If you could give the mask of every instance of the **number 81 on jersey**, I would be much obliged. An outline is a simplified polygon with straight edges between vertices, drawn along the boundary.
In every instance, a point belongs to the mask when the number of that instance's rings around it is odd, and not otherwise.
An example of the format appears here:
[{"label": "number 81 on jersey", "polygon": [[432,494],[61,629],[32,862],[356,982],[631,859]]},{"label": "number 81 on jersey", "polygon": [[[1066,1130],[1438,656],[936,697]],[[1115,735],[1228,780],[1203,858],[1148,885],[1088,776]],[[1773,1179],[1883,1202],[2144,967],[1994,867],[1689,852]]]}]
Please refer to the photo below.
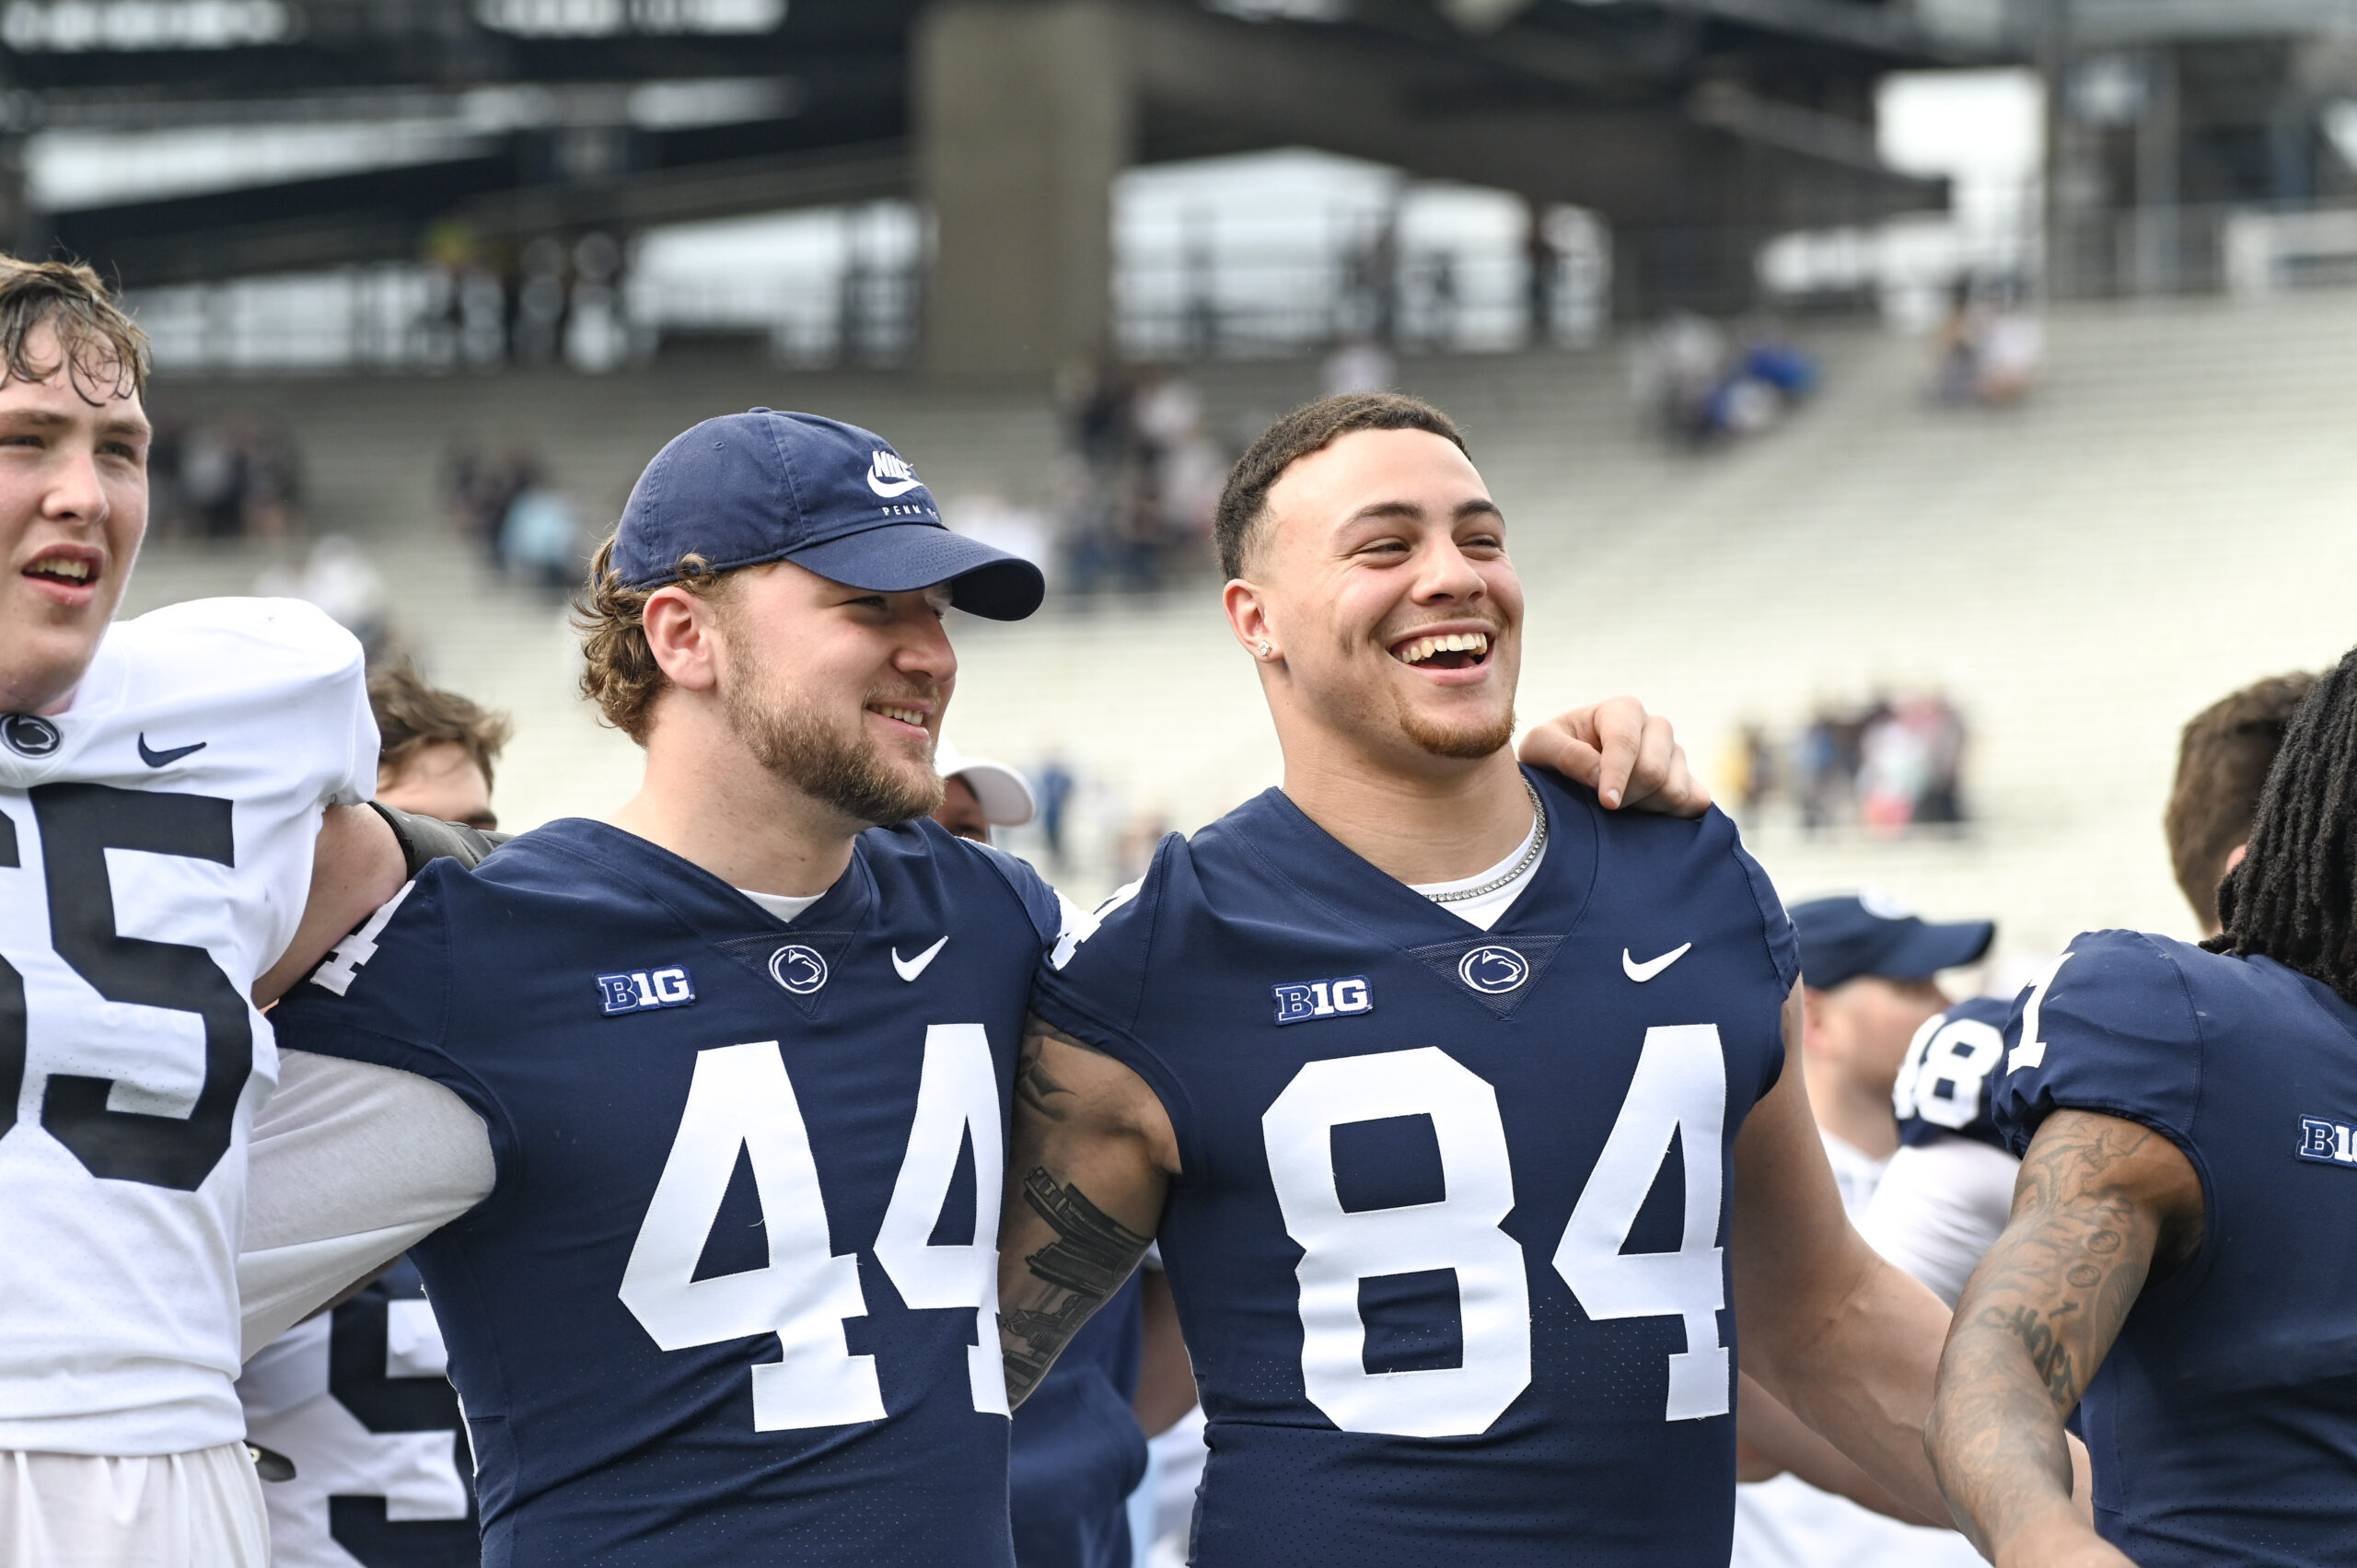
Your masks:
[{"label": "number 81 on jersey", "polygon": [[[1521,1247],[1500,1227],[1515,1202],[1510,1159],[1494,1087],[1440,1050],[1427,1048],[1307,1063],[1262,1116],[1272,1182],[1289,1235],[1305,1251],[1297,1269],[1306,1395],[1341,1430],[1426,1438],[1484,1433],[1531,1382],[1531,1330],[1527,1276]],[[1668,1354],[1666,1421],[1724,1415],[1730,1409],[1730,1358],[1719,1339],[1716,1313],[1725,1306],[1724,1249],[1718,1246],[1726,1070],[1715,1025],[1650,1028],[1625,1098],[1553,1255],[1552,1263],[1590,1319],[1675,1316],[1684,1320],[1687,1350]],[[1453,1272],[1459,1303],[1462,1356],[1456,1367],[1368,1372],[1359,1285],[1364,1279],[1425,1271]],[[1438,1202],[1352,1212],[1343,1208],[1329,1152],[1337,1124],[1413,1116],[1429,1117],[1440,1156],[1446,1196]],[[1681,1132],[1685,1202],[1680,1247],[1675,1253],[1621,1253],[1673,1139]]]}]

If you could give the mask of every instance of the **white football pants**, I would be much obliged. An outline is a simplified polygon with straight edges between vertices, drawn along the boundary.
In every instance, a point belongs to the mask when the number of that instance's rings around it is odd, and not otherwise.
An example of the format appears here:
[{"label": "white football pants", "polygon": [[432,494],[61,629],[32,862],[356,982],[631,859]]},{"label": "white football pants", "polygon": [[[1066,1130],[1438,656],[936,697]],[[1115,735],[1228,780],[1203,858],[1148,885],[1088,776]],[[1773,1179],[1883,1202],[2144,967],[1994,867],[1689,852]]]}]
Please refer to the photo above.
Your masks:
[{"label": "white football pants", "polygon": [[266,1511],[258,1476],[243,1442],[188,1453],[148,1457],[109,1457],[0,1449],[0,1568],[268,1568],[271,1561]]}]

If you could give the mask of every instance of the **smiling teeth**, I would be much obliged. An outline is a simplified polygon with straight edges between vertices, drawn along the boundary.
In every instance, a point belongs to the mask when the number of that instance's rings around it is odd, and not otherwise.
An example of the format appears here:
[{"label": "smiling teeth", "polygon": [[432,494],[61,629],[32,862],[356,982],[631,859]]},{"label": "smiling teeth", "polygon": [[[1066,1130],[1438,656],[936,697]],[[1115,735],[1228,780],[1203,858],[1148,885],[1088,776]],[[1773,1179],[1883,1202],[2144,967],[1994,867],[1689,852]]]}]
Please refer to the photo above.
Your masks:
[{"label": "smiling teeth", "polygon": [[1407,645],[1397,651],[1397,656],[1412,666],[1443,652],[1469,652],[1478,655],[1485,654],[1490,641],[1485,633],[1469,633],[1422,638]]},{"label": "smiling teeth", "polygon": [[91,575],[88,563],[83,561],[60,558],[43,558],[34,562],[26,570],[31,573],[64,578],[75,582],[86,582]]},{"label": "smiling teeth", "polygon": [[878,704],[872,710],[885,716],[922,728],[923,720],[923,714],[913,709]]}]

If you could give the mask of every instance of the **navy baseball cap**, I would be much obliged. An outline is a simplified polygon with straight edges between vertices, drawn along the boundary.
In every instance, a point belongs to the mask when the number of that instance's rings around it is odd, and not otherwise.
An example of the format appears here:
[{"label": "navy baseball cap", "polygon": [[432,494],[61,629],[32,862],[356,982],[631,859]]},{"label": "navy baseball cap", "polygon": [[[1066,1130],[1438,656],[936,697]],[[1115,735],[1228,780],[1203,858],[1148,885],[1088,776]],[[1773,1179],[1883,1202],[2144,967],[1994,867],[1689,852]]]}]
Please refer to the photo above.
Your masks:
[{"label": "navy baseball cap", "polygon": [[696,553],[716,572],[784,559],[846,587],[900,593],[946,583],[958,608],[994,620],[1020,620],[1037,610],[1044,597],[1044,577],[1037,565],[947,529],[929,492],[889,444],[869,431],[818,415],[757,409],[701,423],[667,444],[647,465],[631,494],[616,535],[610,563],[625,586],[645,590],[678,580],[680,558]]},{"label": "navy baseball cap", "polygon": [[1871,891],[1861,895],[1823,898],[1800,904],[1789,912],[1797,932],[1805,982],[1815,989],[1830,989],[1863,975],[1898,980],[1925,980],[1941,970],[1976,962],[1988,950],[1996,928],[1991,921],[1932,923],[1898,906],[1886,895]]}]

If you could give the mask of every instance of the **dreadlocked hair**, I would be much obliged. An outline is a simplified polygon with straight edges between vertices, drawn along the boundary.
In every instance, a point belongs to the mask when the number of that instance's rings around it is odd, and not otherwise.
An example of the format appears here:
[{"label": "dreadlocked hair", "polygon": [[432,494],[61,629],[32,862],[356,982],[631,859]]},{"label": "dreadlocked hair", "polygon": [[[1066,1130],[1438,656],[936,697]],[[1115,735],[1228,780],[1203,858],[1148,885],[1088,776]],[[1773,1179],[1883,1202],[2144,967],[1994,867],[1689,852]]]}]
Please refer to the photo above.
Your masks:
[{"label": "dreadlocked hair", "polygon": [[2357,649],[2317,680],[2288,721],[2283,744],[2261,790],[2245,857],[2218,889],[2223,934],[2202,944],[2211,951],[2262,955],[2324,982],[2344,999],[2357,1005]]}]

